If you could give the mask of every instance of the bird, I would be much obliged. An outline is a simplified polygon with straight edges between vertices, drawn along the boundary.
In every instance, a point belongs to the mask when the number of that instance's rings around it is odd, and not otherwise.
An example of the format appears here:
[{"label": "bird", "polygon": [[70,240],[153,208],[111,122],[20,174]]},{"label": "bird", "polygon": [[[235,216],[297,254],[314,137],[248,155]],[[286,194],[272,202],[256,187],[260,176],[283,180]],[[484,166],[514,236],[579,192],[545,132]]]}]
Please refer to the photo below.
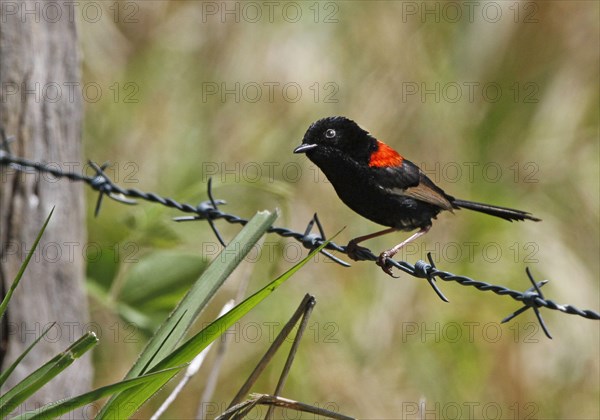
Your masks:
[{"label": "bird", "polygon": [[394,256],[403,246],[427,233],[439,213],[443,211],[453,212],[460,209],[466,209],[501,218],[508,221],[541,220],[528,212],[505,207],[458,199],[446,193],[414,164],[388,145],[377,139],[351,119],[341,116],[333,116],[320,119],[310,125],[303,137],[301,144],[292,151],[297,154],[303,153],[322,171],[333,186],[339,198],[353,211],[370,220],[387,228],[377,232],[354,238],[347,244],[346,251],[350,259],[357,260],[359,251],[366,249],[357,244],[372,238],[399,231],[417,231],[407,239],[380,254],[376,262],[386,273],[393,276],[388,260]]}]

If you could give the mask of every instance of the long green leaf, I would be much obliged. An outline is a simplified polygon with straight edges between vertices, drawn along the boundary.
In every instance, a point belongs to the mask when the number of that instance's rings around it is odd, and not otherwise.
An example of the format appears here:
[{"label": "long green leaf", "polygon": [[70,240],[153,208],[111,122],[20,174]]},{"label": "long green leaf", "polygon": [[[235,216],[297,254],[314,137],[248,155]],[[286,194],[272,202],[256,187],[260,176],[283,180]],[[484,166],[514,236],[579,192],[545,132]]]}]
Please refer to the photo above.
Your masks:
[{"label": "long green leaf", "polygon": [[12,420],[39,419],[55,418],[91,403],[100,399],[141,384],[157,379],[171,377],[172,370],[175,374],[186,366],[181,366],[148,374],[102,387],[72,398],[48,404],[36,410],[24,413],[18,416],[12,418]]},{"label": "long green leaf", "polygon": [[48,332],[56,323],[54,321],[49,327],[45,329],[41,335],[32,343],[28,346],[26,350],[12,363],[10,367],[5,370],[0,376],[0,387],[10,375],[23,359],[31,350]]},{"label": "long green leaf", "polygon": [[[177,346],[201,311],[237,266],[241,263],[248,253],[275,220],[278,214],[265,211],[256,214],[220,254],[215,258],[174,310],[149,341],[136,362],[125,378],[129,379],[145,373],[171,352]],[[100,418],[109,410],[119,413],[122,405],[131,406],[131,402],[124,400],[119,394],[112,397],[103,408],[99,414]]]},{"label": "long green leaf", "polygon": [[[232,309],[231,311],[214,321],[154,366],[150,371],[164,369],[184,363],[188,363],[207,346],[269,295],[294,274],[315,255],[329,243],[326,242],[289,270]],[[155,393],[168,382],[169,379],[153,381],[128,390],[120,394],[116,399],[117,403],[110,406],[98,419],[106,418],[110,419],[119,416],[130,417]]]},{"label": "long green leaf", "polygon": [[240,319],[272,293],[280,286],[291,277],[315,255],[329,243],[325,242],[292,268],[258,291],[243,301],[229,312],[213,322],[187,341],[155,366],[156,369],[165,369],[176,365],[180,363],[188,363],[201,351],[209,344],[216,339]]},{"label": "long green leaf", "polygon": [[31,259],[48,224],[54,211],[54,206],[51,210],[37,236],[31,248],[21,266],[7,293],[2,301],[0,305],[0,319],[5,312],[9,302],[24,273],[25,270]]},{"label": "long green leaf", "polygon": [[18,406],[43,386],[59,374],[77,359],[96,345],[98,340],[94,333],[87,333],[74,343],[67,349],[56,356],[25,378],[0,398],[0,417],[4,418]]}]

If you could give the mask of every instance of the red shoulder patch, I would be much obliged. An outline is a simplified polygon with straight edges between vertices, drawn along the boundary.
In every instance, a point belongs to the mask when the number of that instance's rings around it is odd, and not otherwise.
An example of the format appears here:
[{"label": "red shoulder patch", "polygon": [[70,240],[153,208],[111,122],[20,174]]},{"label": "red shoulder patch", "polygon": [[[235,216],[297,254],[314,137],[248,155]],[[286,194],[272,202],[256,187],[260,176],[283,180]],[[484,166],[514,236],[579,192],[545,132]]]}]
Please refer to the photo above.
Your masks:
[{"label": "red shoulder patch", "polygon": [[390,147],[381,141],[377,141],[378,148],[371,155],[369,162],[369,167],[381,167],[400,166],[404,159],[400,154]]}]

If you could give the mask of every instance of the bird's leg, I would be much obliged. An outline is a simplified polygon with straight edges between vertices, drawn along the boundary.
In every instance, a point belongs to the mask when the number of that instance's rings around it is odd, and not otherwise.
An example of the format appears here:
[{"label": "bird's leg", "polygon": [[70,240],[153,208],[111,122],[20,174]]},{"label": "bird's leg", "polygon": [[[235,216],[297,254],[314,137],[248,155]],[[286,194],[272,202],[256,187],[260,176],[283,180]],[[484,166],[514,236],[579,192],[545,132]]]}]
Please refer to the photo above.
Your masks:
[{"label": "bird's leg", "polygon": [[358,260],[357,251],[363,250],[366,248],[358,246],[358,243],[380,236],[396,231],[398,230],[394,228],[389,228],[384,230],[376,232],[371,234],[358,237],[351,240],[346,247],[346,250],[348,257],[355,261]]},{"label": "bird's leg", "polygon": [[377,261],[377,265],[378,265],[390,276],[394,277],[391,270],[391,266],[386,264],[386,260],[393,257],[401,248],[410,242],[415,240],[428,232],[431,226],[427,226],[422,228],[417,232],[396,246],[381,253]]}]

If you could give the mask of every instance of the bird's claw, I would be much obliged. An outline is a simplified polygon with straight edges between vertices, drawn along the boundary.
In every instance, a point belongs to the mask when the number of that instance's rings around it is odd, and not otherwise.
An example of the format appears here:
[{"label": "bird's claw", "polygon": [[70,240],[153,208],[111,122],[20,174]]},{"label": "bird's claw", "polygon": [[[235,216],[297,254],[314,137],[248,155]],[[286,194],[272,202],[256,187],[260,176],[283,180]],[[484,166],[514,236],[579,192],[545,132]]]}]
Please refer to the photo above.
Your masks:
[{"label": "bird's claw", "polygon": [[392,256],[386,251],[381,253],[376,262],[377,265],[381,267],[384,272],[394,278],[399,278],[399,276],[395,276],[392,271],[393,266],[388,262],[388,259]]}]

